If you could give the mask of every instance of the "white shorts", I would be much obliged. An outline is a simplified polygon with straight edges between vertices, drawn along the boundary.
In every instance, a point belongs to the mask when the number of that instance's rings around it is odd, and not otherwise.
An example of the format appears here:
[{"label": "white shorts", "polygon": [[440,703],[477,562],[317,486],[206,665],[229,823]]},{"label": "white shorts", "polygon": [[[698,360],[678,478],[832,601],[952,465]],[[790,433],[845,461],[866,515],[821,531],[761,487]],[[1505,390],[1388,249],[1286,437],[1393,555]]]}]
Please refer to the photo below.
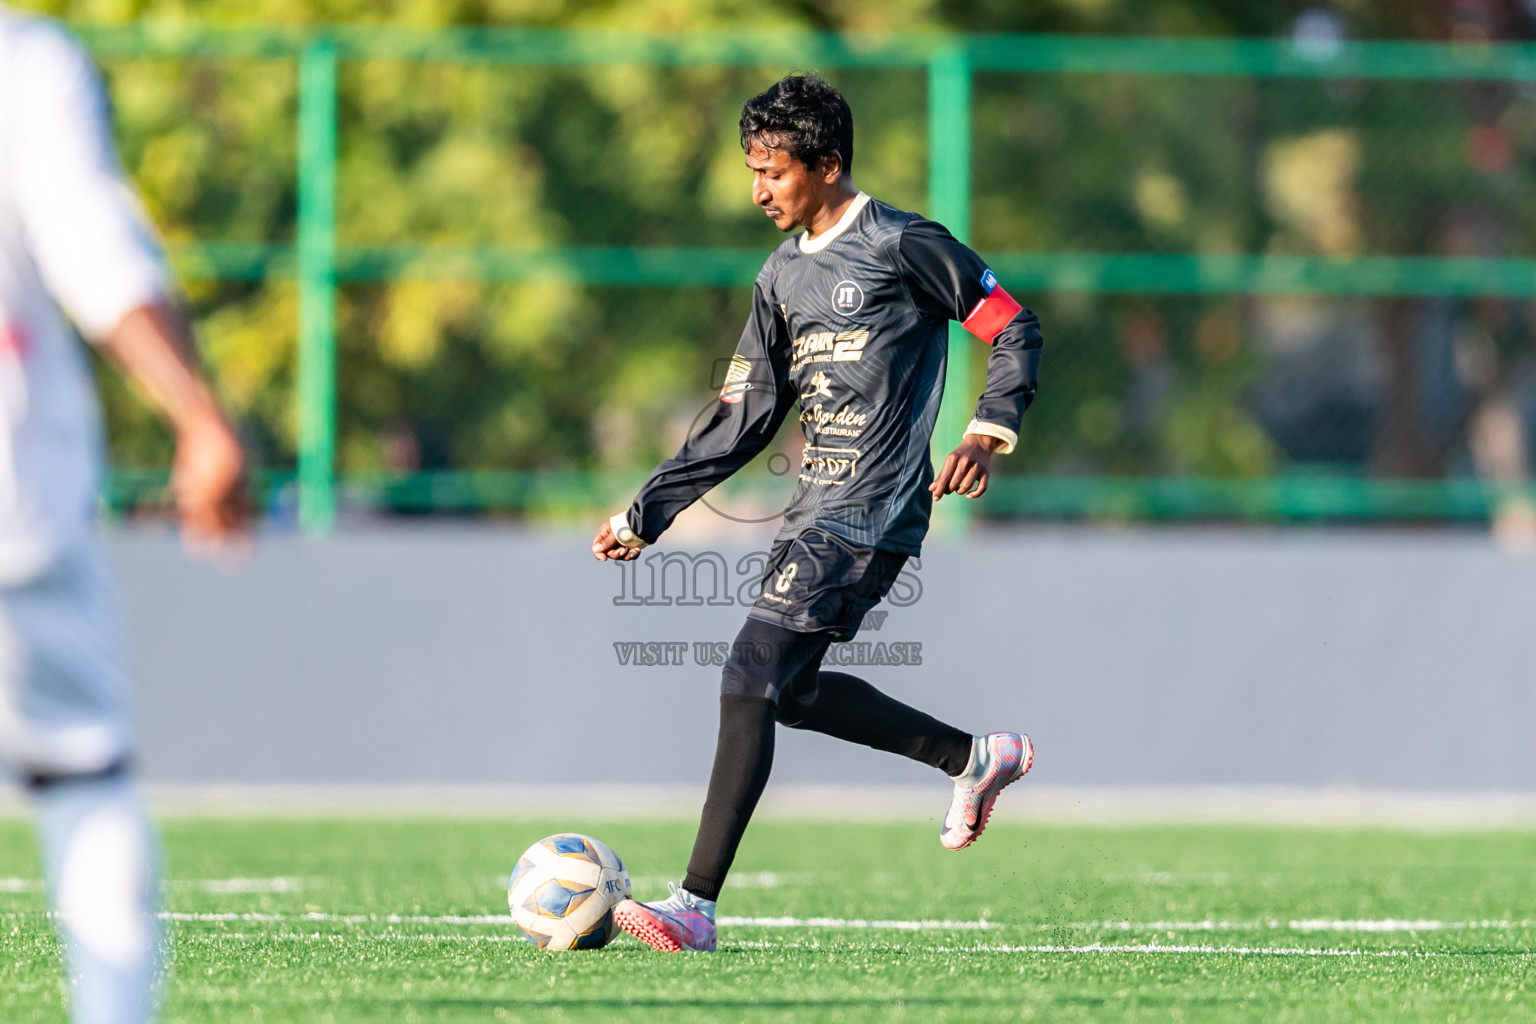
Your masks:
[{"label": "white shorts", "polygon": [[65,553],[29,583],[0,587],[0,760],[16,772],[28,777],[87,774],[104,771],[122,762],[130,752],[131,733],[129,691],[120,638],[116,598],[96,539],[89,537]]}]

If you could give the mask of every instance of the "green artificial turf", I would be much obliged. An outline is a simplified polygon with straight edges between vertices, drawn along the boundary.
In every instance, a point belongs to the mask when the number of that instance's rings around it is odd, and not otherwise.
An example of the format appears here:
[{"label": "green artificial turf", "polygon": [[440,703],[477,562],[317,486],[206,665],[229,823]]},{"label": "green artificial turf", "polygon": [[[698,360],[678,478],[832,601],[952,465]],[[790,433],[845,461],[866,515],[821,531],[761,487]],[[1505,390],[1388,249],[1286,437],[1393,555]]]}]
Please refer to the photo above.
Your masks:
[{"label": "green artificial turf", "polygon": [[[505,914],[505,876],[523,847],[549,833],[579,828],[609,842],[627,862],[640,898],[661,897],[686,860],[693,830],[688,823],[178,820],[163,827],[169,867],[168,908],[176,914],[250,914],[233,920],[173,920],[173,968],[164,998],[167,1021],[545,1021],[698,1022],[1198,1020],[1202,1021],[1535,1020],[1536,837],[1527,832],[1431,835],[1398,832],[1204,826],[1118,828],[994,826],[977,846],[957,854],[942,850],[930,825],[755,823],[720,911],[734,916],[991,923],[985,930],[856,928],[826,923],[723,927],[719,954],[665,956],[624,937],[600,952],[551,954],[521,943],[508,925],[443,921],[441,917]],[[10,880],[0,885],[0,1021],[64,1021],[56,942],[36,888]],[[39,869],[25,823],[0,821],[0,879],[36,879]],[[1301,930],[1293,921],[1440,921],[1408,930]],[[419,915],[431,921],[342,921],[309,915]]]}]

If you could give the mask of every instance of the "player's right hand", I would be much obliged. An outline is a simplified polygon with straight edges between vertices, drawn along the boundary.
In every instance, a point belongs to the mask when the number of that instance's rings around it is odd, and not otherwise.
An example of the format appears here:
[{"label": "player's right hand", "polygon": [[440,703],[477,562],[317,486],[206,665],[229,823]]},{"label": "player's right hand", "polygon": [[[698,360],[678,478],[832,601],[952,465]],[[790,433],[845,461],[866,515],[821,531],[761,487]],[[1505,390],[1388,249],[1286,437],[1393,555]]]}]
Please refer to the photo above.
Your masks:
[{"label": "player's right hand", "polygon": [[605,520],[597,532],[592,542],[591,549],[596,560],[601,561],[613,560],[618,561],[632,560],[640,555],[640,549],[627,547],[619,542],[613,532],[610,522]]},{"label": "player's right hand", "polygon": [[247,530],[252,515],[247,483],[247,459],[239,438],[227,420],[221,417],[199,417],[178,431],[172,477],[172,489],[187,545],[193,551],[210,547],[221,547]]}]

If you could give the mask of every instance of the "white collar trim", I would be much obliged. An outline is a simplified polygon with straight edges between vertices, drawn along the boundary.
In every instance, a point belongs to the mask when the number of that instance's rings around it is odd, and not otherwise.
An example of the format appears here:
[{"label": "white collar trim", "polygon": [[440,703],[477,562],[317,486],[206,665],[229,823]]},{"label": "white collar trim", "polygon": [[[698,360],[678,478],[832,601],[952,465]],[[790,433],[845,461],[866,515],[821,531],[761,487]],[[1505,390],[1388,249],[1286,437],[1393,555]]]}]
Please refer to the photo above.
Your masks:
[{"label": "white collar trim", "polygon": [[809,239],[806,233],[800,234],[798,243],[800,251],[807,254],[813,254],[821,251],[851,226],[854,221],[870,200],[868,195],[860,190],[837,224],[814,239]]}]

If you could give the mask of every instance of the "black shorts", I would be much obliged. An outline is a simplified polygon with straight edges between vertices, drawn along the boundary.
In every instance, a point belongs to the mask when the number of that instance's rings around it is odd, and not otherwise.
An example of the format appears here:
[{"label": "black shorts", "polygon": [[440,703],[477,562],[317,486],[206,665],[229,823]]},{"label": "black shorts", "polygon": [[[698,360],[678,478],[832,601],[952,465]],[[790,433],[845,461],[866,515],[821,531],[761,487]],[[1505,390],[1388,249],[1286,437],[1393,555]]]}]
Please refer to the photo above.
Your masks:
[{"label": "black shorts", "polygon": [[858,548],[821,530],[809,529],[794,537],[777,541],[770,552],[761,592],[748,616],[797,632],[829,632],[835,641],[846,641],[856,635],[866,613],[878,604],[896,580],[909,556],[880,549]]}]

